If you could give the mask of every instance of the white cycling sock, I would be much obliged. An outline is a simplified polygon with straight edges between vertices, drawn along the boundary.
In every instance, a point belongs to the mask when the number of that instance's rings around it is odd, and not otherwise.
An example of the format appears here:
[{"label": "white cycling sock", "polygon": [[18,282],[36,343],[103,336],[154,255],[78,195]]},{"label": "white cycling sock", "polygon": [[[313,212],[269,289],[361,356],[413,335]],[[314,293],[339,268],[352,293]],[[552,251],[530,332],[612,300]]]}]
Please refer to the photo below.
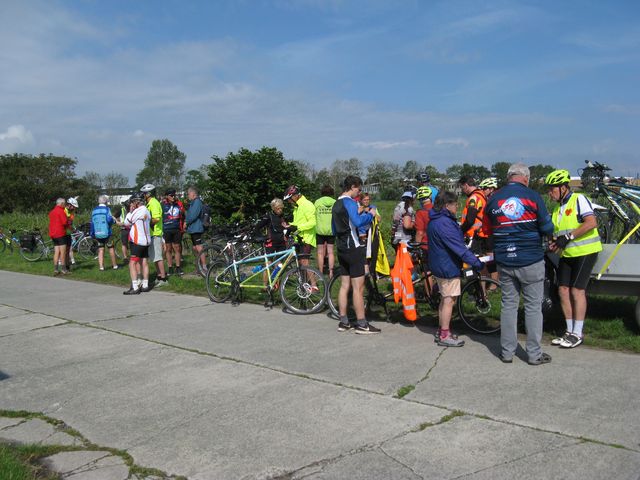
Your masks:
[{"label": "white cycling sock", "polygon": [[142,288],[148,288],[148,279],[143,279],[142,282]]},{"label": "white cycling sock", "polygon": [[573,330],[574,321],[571,319],[566,319],[566,331],[568,332],[572,332]]},{"label": "white cycling sock", "polygon": [[132,287],[135,291],[136,290],[139,288],[139,281],[137,280],[133,280],[132,283]]},{"label": "white cycling sock", "polygon": [[582,337],[582,333],[583,329],[584,321],[580,321],[576,320],[574,323],[574,325],[572,333],[578,336],[578,337]]}]

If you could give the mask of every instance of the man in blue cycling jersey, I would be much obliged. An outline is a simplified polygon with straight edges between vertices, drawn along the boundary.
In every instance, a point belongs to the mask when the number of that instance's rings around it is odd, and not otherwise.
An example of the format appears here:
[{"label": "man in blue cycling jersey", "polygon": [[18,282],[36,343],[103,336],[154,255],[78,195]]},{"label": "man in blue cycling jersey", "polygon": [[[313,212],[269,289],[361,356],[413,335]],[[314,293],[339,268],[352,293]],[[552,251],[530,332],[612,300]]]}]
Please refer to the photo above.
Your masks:
[{"label": "man in blue cycling jersey", "polygon": [[[356,334],[371,334],[380,333],[381,330],[369,324],[365,318],[364,295],[364,287],[366,256],[366,248],[359,240],[358,229],[371,223],[376,213],[375,209],[371,209],[371,212],[359,212],[358,205],[355,199],[361,192],[362,181],[359,177],[350,175],[346,177],[343,183],[343,191],[341,195],[332,207],[332,230],[335,237],[335,243],[341,268],[341,285],[339,293],[339,306],[340,322],[337,330],[341,332],[354,329]],[[356,313],[357,324],[353,326],[349,322],[347,311],[349,290],[352,290],[353,305]]]}]

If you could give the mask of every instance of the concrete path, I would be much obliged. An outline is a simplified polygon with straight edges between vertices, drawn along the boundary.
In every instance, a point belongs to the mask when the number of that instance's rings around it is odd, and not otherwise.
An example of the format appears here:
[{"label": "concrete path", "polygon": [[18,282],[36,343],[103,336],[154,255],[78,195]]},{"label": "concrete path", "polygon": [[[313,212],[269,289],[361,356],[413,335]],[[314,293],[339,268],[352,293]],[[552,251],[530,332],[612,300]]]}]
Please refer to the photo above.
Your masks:
[{"label": "concrete path", "polygon": [[[446,349],[435,346],[429,321],[415,327],[382,324],[382,335],[366,336],[336,332],[336,322],[325,315],[295,316],[249,304],[237,306],[212,304],[207,299],[158,291],[124,298],[121,288],[0,271],[0,409],[39,412],[64,422],[96,446],[127,451],[138,465],[193,479],[340,478],[361,479],[501,478],[640,479],[640,356],[581,348],[569,351],[546,346],[554,362],[533,368],[520,358],[508,365],[497,360],[498,337],[469,337],[464,348]],[[98,454],[80,461],[108,466],[122,478],[121,465]],[[11,439],[12,419],[0,419],[0,438]],[[395,398],[401,387],[413,388],[404,398]],[[69,469],[69,457],[54,459]],[[73,479],[91,478],[78,471]]]}]

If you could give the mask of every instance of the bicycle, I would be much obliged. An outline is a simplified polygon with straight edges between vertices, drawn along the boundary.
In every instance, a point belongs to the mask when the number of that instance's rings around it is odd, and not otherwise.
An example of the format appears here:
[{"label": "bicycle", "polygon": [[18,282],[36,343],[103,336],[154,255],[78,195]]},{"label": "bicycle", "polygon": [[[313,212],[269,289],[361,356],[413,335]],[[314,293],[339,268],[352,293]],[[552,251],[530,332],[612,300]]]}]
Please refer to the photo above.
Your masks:
[{"label": "bicycle", "polygon": [[19,253],[26,261],[35,262],[42,258],[48,258],[49,254],[53,251],[53,242],[50,240],[44,241],[42,236],[39,230],[35,230],[21,235],[19,240],[20,248]]},{"label": "bicycle", "polygon": [[[580,173],[585,190],[592,190],[596,195],[595,200],[608,203],[609,207],[603,207],[594,202],[594,210],[598,224],[598,232],[603,243],[617,243],[626,237],[640,221],[640,187],[632,186],[620,181],[612,180],[605,184],[606,172],[611,170],[607,165],[596,162],[585,161],[587,165]],[[628,239],[628,243],[640,243],[640,230],[636,230]],[[623,208],[626,203],[631,210]]]},{"label": "bicycle", "polygon": [[[466,281],[457,300],[457,308],[458,315],[468,328],[478,333],[487,334],[495,333],[500,330],[501,287],[500,282],[492,278],[483,276],[466,268],[461,274]],[[412,281],[415,293],[416,303],[424,304],[433,310],[438,310],[441,297],[434,278],[430,271],[423,264],[420,248],[427,243],[410,242],[407,247],[412,256],[412,260],[414,264],[414,277]],[[393,301],[393,289],[390,276],[379,276],[375,273],[365,277],[365,310],[368,315],[376,315],[376,308],[381,307],[388,322],[391,318],[386,305],[389,301]],[[331,280],[328,287],[328,303],[332,314],[335,318],[339,318],[338,306],[339,276],[334,276]],[[348,312],[349,318],[354,318],[351,306]]]},{"label": "bicycle", "polygon": [[20,241],[16,234],[17,230],[10,230],[8,236],[2,231],[0,231],[0,253],[4,252],[7,248],[13,253],[14,247],[20,249]]},{"label": "bicycle", "polygon": [[257,289],[266,290],[269,299],[265,302],[265,307],[271,307],[274,303],[274,291],[279,290],[282,302],[289,311],[298,314],[309,314],[319,312],[323,307],[326,300],[326,290],[324,277],[317,269],[300,265],[299,259],[310,256],[298,254],[295,246],[282,251],[234,260],[229,264],[221,258],[216,259],[207,271],[206,278],[207,293],[212,302],[223,303],[232,298],[235,305],[240,302],[243,289]]},{"label": "bicycle", "polygon": [[[72,249],[78,252],[82,259],[87,260],[97,259],[98,254],[99,242],[89,234],[90,230],[90,224],[82,224],[82,225],[71,233],[71,249]],[[121,259],[121,249],[119,248],[119,234],[114,234],[106,245],[107,249],[113,247],[117,259]]]},{"label": "bicycle", "polygon": [[263,250],[262,245],[257,245],[250,235],[248,227],[235,226],[237,228],[227,231],[226,237],[221,237],[219,232],[211,243],[207,242],[203,243],[203,249],[196,259],[196,272],[202,276],[206,276],[209,266],[219,259],[223,260],[228,264],[235,260],[253,256],[258,256]]}]

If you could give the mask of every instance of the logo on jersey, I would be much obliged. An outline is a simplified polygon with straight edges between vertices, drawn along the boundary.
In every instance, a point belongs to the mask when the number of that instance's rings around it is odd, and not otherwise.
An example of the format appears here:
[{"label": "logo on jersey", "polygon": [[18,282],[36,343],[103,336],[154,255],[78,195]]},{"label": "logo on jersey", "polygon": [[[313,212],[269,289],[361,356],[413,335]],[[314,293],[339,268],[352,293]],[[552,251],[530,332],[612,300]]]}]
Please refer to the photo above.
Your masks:
[{"label": "logo on jersey", "polygon": [[519,198],[515,197],[510,197],[501,205],[501,210],[504,215],[511,220],[517,220],[521,218],[525,212],[525,208],[522,202]]}]

